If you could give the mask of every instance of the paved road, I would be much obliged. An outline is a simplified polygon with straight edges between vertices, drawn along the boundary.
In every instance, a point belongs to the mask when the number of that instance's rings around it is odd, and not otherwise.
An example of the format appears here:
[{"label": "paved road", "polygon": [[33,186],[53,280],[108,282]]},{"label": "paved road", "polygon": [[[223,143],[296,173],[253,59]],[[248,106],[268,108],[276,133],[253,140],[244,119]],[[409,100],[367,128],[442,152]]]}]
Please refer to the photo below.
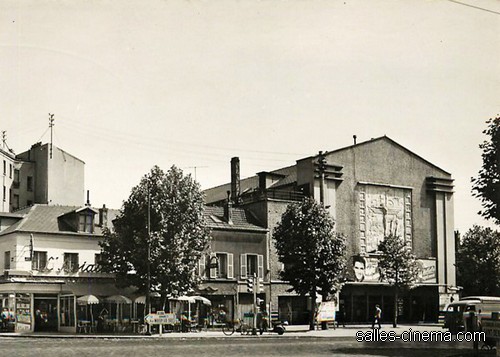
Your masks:
[{"label": "paved road", "polygon": [[256,336],[248,336],[236,338],[153,338],[119,339],[59,338],[0,337],[0,346],[1,356],[13,356],[17,357],[30,356],[51,357],[90,356],[94,357],[103,356],[107,357],[146,356],[260,356],[264,357],[281,356],[336,356],[347,357],[358,356],[362,357],[391,356],[407,356],[411,357],[422,356],[429,357],[472,356],[472,351],[469,345],[453,344],[409,344],[400,342],[390,343],[359,343],[351,338],[331,338],[280,336],[264,338]]}]

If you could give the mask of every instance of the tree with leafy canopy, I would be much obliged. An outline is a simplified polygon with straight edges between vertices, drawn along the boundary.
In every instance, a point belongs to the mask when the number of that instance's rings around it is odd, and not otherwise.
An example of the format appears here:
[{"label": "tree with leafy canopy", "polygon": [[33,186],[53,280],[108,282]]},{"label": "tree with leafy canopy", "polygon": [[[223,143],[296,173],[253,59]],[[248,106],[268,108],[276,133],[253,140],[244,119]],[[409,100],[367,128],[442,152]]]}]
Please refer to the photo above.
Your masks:
[{"label": "tree with leafy canopy", "polygon": [[482,132],[490,138],[478,146],[482,149],[482,159],[483,163],[477,177],[472,179],[472,192],[474,197],[480,198],[483,210],[478,213],[487,219],[493,220],[496,224],[500,224],[500,134],[500,117],[498,116],[495,118],[490,118],[487,122],[487,128]]},{"label": "tree with leafy canopy", "polygon": [[[314,307],[318,292],[321,296],[324,302],[340,288],[344,280],[346,261],[345,253],[346,249],[346,238],[334,230],[335,222],[329,213],[313,199],[307,197],[303,202],[289,204],[273,233],[273,237],[279,261],[284,264],[284,269],[280,274],[280,278],[290,283],[292,287],[289,291],[294,291],[303,296],[310,295]],[[310,322],[310,328],[314,330],[314,323],[315,309],[311,309]]]},{"label": "tree with leafy canopy", "polygon": [[379,258],[378,264],[381,274],[381,280],[385,281],[394,288],[394,309],[393,326],[397,328],[398,304],[400,290],[412,288],[418,282],[421,271],[421,266],[412,252],[410,246],[404,242],[403,238],[391,233],[380,242],[378,249],[381,254]]},{"label": "tree with leafy canopy", "polygon": [[[134,286],[147,293],[148,269],[148,245],[150,252],[150,277],[151,287],[162,295],[164,303],[168,295],[178,296],[192,291],[200,281],[197,272],[198,262],[209,241],[209,229],[205,226],[203,218],[204,201],[199,184],[192,179],[191,175],[184,176],[182,171],[173,165],[166,173],[155,165],[133,189],[128,199],[124,202],[119,214],[113,222],[114,229],[105,231],[101,245],[104,270],[115,274],[117,283],[122,286]],[[149,218],[149,233],[148,237],[148,214]]]},{"label": "tree with leafy canopy", "polygon": [[456,255],[457,276],[458,284],[463,286],[463,293],[465,296],[469,295],[500,296],[500,232],[487,228],[475,225],[466,232],[462,239]]}]

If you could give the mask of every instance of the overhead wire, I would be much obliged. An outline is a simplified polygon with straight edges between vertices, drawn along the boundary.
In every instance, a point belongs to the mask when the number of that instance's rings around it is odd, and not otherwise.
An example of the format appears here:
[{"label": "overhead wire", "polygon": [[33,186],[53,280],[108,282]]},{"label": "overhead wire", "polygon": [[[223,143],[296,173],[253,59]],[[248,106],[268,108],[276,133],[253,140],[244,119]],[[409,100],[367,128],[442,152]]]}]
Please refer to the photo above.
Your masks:
[{"label": "overhead wire", "polygon": [[[195,147],[205,148],[222,151],[239,151],[250,152],[275,155],[282,155],[286,156],[295,157],[298,155],[303,155],[303,153],[282,152],[272,151],[267,151],[251,149],[239,149],[228,147],[215,146],[211,145],[196,143],[192,143],[176,140],[168,139],[169,142],[181,145]],[[100,132],[106,132],[106,135],[124,136],[131,138],[142,138],[146,141],[150,141],[153,139],[162,140],[163,138],[147,136],[148,137],[137,134],[135,132],[133,136],[120,130],[116,128],[111,129],[102,127],[98,125],[92,124],[91,126],[85,125],[84,128],[88,130],[96,130]],[[77,121],[67,118],[63,117],[64,121],[72,124],[76,126],[82,126],[82,124]]]},{"label": "overhead wire", "polygon": [[[226,152],[231,149],[224,148],[211,147],[211,150],[220,151],[224,151],[224,153],[213,152],[208,153],[206,149],[201,149],[201,145],[196,145],[175,141],[168,139],[168,141],[162,138],[156,137],[142,137],[122,132],[119,130],[102,130],[93,126],[83,125],[71,121],[63,120],[58,123],[63,127],[70,131],[77,131],[83,134],[92,136],[100,140],[104,140],[113,142],[117,144],[121,144],[132,145],[141,150],[145,150],[157,152],[158,150],[173,154],[177,153],[186,156],[201,158],[212,161],[227,162],[227,156]],[[292,153],[288,153],[290,160],[279,158],[245,156],[245,160],[248,160],[289,163],[291,160],[295,160],[296,156]],[[273,152],[262,152],[260,154],[271,155],[278,154]],[[255,150],[242,150],[238,149],[237,152],[255,152]],[[178,145],[189,146],[189,148],[183,147],[179,148]],[[177,145],[168,145],[173,142]],[[286,153],[277,153],[282,155]]]},{"label": "overhead wire", "polygon": [[495,14],[500,15],[500,12],[499,12],[492,10],[491,10],[477,6],[465,3],[455,0],[447,0],[450,2],[458,4],[464,6],[470,7],[475,9],[484,11]]}]

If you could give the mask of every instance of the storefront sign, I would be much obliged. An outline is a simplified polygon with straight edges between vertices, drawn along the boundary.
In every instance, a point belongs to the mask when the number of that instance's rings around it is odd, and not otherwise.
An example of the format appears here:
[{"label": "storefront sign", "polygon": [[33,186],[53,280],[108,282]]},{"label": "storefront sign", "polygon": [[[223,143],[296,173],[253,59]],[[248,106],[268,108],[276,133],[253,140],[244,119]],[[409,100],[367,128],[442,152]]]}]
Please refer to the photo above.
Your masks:
[{"label": "storefront sign", "polygon": [[174,325],[177,321],[176,317],[174,313],[167,313],[160,311],[157,312],[159,313],[153,313],[146,315],[145,320],[146,323],[152,325],[159,325],[161,324]]},{"label": "storefront sign", "polygon": [[[382,281],[380,271],[378,264],[378,258],[362,256],[357,255],[352,257],[352,273],[351,271],[352,280],[356,282],[378,282]],[[437,280],[436,275],[436,260],[430,259],[419,259],[418,262],[421,269],[418,278],[418,283],[436,283]]]},{"label": "storefront sign", "polygon": [[336,306],[335,302],[331,301],[327,301],[329,302],[322,302],[319,307],[318,310],[317,321],[320,322],[330,322],[335,321],[335,314]]}]

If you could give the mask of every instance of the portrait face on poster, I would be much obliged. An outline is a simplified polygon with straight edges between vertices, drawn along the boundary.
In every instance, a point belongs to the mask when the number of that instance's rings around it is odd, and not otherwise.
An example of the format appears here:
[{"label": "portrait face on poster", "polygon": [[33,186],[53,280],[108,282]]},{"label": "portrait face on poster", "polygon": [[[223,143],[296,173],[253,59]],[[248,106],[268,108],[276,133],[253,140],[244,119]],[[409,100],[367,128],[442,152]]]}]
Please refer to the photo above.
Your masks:
[{"label": "portrait face on poster", "polygon": [[354,281],[359,282],[360,282],[364,281],[365,277],[366,269],[366,260],[364,257],[360,256],[353,256],[353,273]]},{"label": "portrait face on poster", "polygon": [[357,255],[353,255],[352,258],[351,280],[355,282],[378,282],[380,279],[380,275],[378,265],[378,259],[374,257],[370,257]]}]

